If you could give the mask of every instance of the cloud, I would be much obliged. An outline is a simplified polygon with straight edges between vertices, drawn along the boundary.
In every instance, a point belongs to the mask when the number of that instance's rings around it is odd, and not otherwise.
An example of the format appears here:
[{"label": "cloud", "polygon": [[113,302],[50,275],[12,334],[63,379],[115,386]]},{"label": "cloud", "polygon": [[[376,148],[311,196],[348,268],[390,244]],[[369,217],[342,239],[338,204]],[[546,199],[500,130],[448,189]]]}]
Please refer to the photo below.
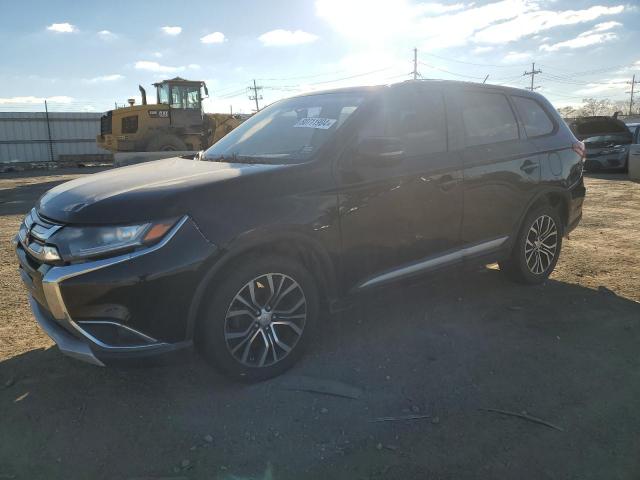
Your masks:
[{"label": "cloud", "polygon": [[593,29],[583,32],[575,38],[553,44],[544,44],[540,46],[540,50],[550,52],[557,51],[564,48],[575,49],[603,43],[617,39],[617,35],[615,33],[606,31],[622,25],[621,23],[613,21],[598,24],[593,27]]},{"label": "cloud", "polygon": [[169,73],[178,72],[184,70],[184,66],[178,66],[178,67],[162,65],[157,62],[153,61],[137,61],[135,64],[135,69],[161,73]]},{"label": "cloud", "polygon": [[112,82],[120,80],[125,78],[123,75],[119,74],[111,74],[109,75],[99,76],[92,78],[83,80],[87,83],[97,83]]},{"label": "cloud", "polygon": [[464,45],[471,43],[496,45],[508,43],[556,27],[592,21],[604,16],[619,14],[626,8],[622,5],[612,6],[595,6],[580,10],[553,10],[548,7],[556,2],[544,2],[547,6],[543,9],[539,0],[500,0],[482,4],[475,3],[447,5],[443,4],[414,4],[406,0],[398,0],[391,2],[384,0],[316,0],[316,15],[326,21],[335,31],[352,40],[360,42],[364,45],[384,45],[394,41],[417,45],[422,50],[431,50]]},{"label": "cloud", "polygon": [[476,46],[472,51],[472,53],[476,54],[480,54],[489,52],[495,49],[494,48],[493,46]]},{"label": "cloud", "polygon": [[164,33],[171,36],[175,36],[179,35],[182,31],[182,27],[178,26],[165,26],[161,27],[161,29]]},{"label": "cloud", "polygon": [[624,5],[612,6],[595,6],[581,10],[566,10],[562,11],[544,10],[538,10],[539,6],[535,3],[527,0],[522,0],[523,14],[504,22],[492,25],[474,34],[473,40],[482,43],[493,43],[498,44],[518,40],[526,36],[531,35],[557,27],[577,24],[592,21],[602,16],[620,14],[624,9]]},{"label": "cloud", "polygon": [[599,23],[593,27],[592,31],[597,32],[605,31],[620,26],[622,26],[622,23],[614,21],[610,21],[608,22]]},{"label": "cloud", "polygon": [[0,105],[15,104],[42,104],[45,100],[49,102],[60,103],[70,103],[74,101],[74,98],[66,96],[39,97],[31,96],[21,97],[17,96],[15,97],[0,97]]},{"label": "cloud", "polygon": [[98,32],[97,33],[97,34],[101,39],[106,40],[112,40],[117,38],[117,35],[112,32],[108,30],[102,30]]},{"label": "cloud", "polygon": [[201,43],[206,44],[217,44],[225,42],[227,40],[225,36],[222,32],[214,32],[204,36],[200,38]]},{"label": "cloud", "polygon": [[46,30],[58,33],[74,33],[78,31],[76,26],[66,22],[64,23],[54,23],[48,26]]},{"label": "cloud", "polygon": [[557,51],[563,48],[575,49],[603,43],[617,39],[617,34],[610,32],[598,33],[588,35],[582,34],[573,39],[557,43],[552,45],[544,44],[540,46],[540,50],[550,52]]},{"label": "cloud", "polygon": [[591,95],[600,93],[605,92],[617,93],[621,93],[627,85],[628,78],[611,78],[613,79],[603,80],[596,83],[591,83],[587,84],[587,86],[575,91],[575,95]]},{"label": "cloud", "polygon": [[163,56],[164,55],[160,52],[153,52],[154,53],[152,55],[156,58],[162,58]]},{"label": "cloud", "polygon": [[300,30],[293,31],[281,29],[277,29],[265,33],[259,36],[258,39],[265,46],[287,46],[311,43],[317,40],[319,36]]},{"label": "cloud", "polygon": [[511,51],[507,53],[503,59],[503,62],[508,63],[510,63],[522,61],[530,59],[532,56],[531,54],[526,52],[521,52]]},{"label": "cloud", "polygon": [[201,68],[202,67],[198,64],[190,64],[186,67],[193,70],[200,70]]},{"label": "cloud", "polygon": [[429,2],[427,3],[423,3],[418,5],[418,9],[421,13],[428,14],[441,14],[464,9],[465,5],[461,3],[451,4],[449,5],[436,2]]}]

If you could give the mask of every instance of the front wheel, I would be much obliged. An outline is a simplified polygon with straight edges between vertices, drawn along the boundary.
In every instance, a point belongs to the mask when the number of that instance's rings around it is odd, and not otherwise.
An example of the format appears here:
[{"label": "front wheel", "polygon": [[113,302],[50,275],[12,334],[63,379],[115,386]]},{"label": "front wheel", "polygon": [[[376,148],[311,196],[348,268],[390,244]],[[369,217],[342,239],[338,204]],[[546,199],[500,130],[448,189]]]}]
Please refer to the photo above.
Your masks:
[{"label": "front wheel", "polygon": [[545,205],[535,209],[528,214],[516,239],[510,258],[499,263],[500,269],[504,271],[513,279],[522,283],[537,284],[546,280],[552,272],[558,260],[561,248],[563,231],[562,223],[556,209],[549,205]]},{"label": "front wheel", "polygon": [[299,358],[313,334],[313,328],[316,321],[318,306],[317,290],[313,278],[305,268],[297,262],[286,257],[276,256],[253,256],[234,265],[225,278],[220,278],[220,283],[213,286],[214,293],[202,319],[200,345],[206,357],[217,367],[229,376],[247,381],[259,381],[279,375],[292,366]]}]

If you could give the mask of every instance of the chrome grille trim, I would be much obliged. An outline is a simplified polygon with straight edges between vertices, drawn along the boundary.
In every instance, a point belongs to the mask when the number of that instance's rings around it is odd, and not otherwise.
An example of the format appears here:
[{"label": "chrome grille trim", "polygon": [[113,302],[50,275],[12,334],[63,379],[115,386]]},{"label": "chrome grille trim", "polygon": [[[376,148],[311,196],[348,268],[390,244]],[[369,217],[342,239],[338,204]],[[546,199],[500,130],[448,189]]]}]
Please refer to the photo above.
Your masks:
[{"label": "chrome grille trim", "polygon": [[34,207],[27,215],[23,221],[18,233],[18,239],[26,251],[33,257],[44,264],[45,260],[43,250],[44,245],[50,237],[63,227],[63,225],[55,224],[42,220],[38,215]]}]

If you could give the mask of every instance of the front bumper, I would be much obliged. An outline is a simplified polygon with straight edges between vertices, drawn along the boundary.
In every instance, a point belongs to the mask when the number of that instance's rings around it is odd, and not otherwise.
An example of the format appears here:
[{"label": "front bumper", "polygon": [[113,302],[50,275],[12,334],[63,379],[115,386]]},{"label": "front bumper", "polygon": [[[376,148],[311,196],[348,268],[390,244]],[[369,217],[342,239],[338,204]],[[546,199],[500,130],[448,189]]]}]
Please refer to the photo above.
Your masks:
[{"label": "front bumper", "polygon": [[607,154],[591,153],[587,151],[585,166],[585,170],[592,171],[614,169],[622,169],[626,167],[628,152],[626,151],[618,153]]},{"label": "front bumper", "polygon": [[159,355],[190,346],[188,322],[193,293],[202,277],[204,263],[215,251],[215,247],[207,241],[189,218],[184,216],[159,244],[123,255],[83,263],[61,266],[53,266],[41,263],[26,251],[21,243],[17,242],[16,251],[19,260],[21,277],[29,293],[29,300],[36,320],[64,354],[97,365],[125,359],[136,359]]}]

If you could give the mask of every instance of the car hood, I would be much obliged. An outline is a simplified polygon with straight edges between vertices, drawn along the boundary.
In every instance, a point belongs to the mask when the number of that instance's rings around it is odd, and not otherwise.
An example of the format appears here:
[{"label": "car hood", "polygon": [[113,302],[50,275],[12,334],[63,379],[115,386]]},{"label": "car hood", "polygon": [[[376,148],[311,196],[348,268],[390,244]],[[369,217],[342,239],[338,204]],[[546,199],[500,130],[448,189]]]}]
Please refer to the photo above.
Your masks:
[{"label": "car hood", "polygon": [[104,224],[127,223],[180,216],[189,213],[190,206],[197,197],[196,193],[210,188],[215,184],[223,183],[286,167],[282,165],[248,164],[197,161],[178,158],[170,158],[127,167],[120,168],[85,176],[59,185],[46,192],[38,201],[37,210],[40,215],[56,222],[76,224]]}]

